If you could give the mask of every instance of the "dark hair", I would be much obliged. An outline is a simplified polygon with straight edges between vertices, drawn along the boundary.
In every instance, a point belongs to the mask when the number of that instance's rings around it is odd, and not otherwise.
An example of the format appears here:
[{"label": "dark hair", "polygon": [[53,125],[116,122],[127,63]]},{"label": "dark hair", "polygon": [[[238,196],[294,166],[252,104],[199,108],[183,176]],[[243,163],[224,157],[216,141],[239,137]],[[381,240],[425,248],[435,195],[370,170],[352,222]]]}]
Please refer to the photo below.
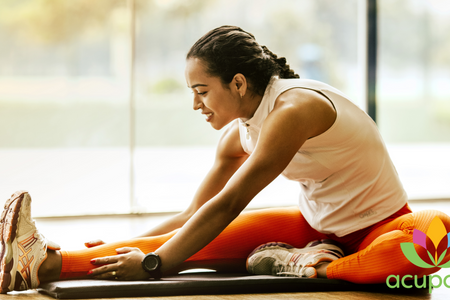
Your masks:
[{"label": "dark hair", "polygon": [[258,44],[253,35],[236,26],[222,26],[212,30],[199,39],[191,48],[188,53],[186,58],[200,58],[206,65],[207,71],[209,75],[220,77],[224,84],[230,83],[235,75],[239,73],[243,74],[247,79],[253,91],[262,96],[272,76],[277,75],[281,78],[300,78],[287,64],[287,60],[283,57],[279,58],[266,47]]}]

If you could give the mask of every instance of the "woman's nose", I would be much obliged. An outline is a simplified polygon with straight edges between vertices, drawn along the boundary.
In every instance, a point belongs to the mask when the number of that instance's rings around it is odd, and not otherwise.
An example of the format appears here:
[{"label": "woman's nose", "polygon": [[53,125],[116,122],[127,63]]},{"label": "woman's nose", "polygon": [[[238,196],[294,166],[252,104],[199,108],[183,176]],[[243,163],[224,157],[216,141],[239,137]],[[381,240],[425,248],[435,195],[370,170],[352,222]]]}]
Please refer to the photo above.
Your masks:
[{"label": "woman's nose", "polygon": [[200,101],[196,100],[197,96],[196,98],[195,96],[193,104],[193,109],[196,110],[200,109],[202,107],[202,103]]}]

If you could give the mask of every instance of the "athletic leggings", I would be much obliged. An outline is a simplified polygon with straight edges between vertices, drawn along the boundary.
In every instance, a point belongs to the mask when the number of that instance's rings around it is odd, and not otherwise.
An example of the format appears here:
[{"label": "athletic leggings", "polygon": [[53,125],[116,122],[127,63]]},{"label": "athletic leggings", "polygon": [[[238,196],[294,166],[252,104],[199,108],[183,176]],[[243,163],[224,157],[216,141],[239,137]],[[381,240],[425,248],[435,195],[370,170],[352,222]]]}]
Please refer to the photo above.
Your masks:
[{"label": "athletic leggings", "polygon": [[[327,269],[327,278],[341,279],[356,283],[384,283],[389,275],[417,275],[421,277],[437,271],[441,268],[421,268],[414,265],[405,258],[400,247],[400,243],[413,241],[412,235],[414,228],[426,233],[430,222],[437,216],[441,219],[448,231],[450,231],[450,218],[444,213],[433,210],[420,211],[412,213],[407,203],[404,207],[389,217],[371,226],[342,237],[320,233],[309,225],[297,207],[275,208],[244,212],[238,217],[216,238],[201,250],[183,263],[181,269],[194,267],[218,269],[225,265],[233,265],[226,262],[234,262],[244,267],[247,256],[259,245],[270,242],[284,242],[298,248],[304,247],[310,241],[321,239],[332,239],[341,243],[346,256],[331,263]],[[94,258],[116,255],[115,249],[123,247],[139,247],[145,254],[154,251],[173,236],[177,230],[163,235],[127,240],[76,251],[61,251],[62,257],[62,263],[61,278],[83,277],[94,267],[89,261]],[[415,247],[421,257],[427,256],[423,247]],[[443,262],[449,260],[450,252],[447,256]]]}]

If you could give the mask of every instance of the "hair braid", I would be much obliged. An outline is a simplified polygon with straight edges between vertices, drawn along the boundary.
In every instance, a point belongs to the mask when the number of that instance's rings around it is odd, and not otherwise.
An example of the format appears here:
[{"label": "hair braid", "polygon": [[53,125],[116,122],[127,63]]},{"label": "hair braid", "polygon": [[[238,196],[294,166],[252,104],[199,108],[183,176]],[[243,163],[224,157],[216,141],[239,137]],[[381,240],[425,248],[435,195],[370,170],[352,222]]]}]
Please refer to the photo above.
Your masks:
[{"label": "hair braid", "polygon": [[300,76],[293,71],[287,63],[286,57],[282,57],[278,58],[278,56],[271,51],[265,46],[261,46],[263,50],[264,53],[271,57],[272,60],[276,62],[279,66],[280,67],[279,76],[281,78],[300,78]]}]

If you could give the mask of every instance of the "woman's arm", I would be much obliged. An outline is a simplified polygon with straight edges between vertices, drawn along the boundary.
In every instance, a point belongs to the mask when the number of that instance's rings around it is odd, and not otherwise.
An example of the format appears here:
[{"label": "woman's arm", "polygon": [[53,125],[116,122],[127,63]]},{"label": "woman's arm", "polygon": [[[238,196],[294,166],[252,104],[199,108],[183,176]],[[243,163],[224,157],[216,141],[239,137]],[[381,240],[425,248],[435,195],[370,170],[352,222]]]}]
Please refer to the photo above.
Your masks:
[{"label": "woman's arm", "polygon": [[239,214],[255,196],[284,170],[295,154],[306,140],[322,133],[332,126],[336,117],[334,109],[328,100],[315,92],[304,90],[290,90],[279,97],[274,109],[265,121],[261,130],[258,142],[253,153],[231,178],[221,192],[199,209],[195,214],[180,230],[175,236],[155,251],[160,255],[162,262],[162,272],[167,271],[181,263],[204,247],[223,231]]}]

